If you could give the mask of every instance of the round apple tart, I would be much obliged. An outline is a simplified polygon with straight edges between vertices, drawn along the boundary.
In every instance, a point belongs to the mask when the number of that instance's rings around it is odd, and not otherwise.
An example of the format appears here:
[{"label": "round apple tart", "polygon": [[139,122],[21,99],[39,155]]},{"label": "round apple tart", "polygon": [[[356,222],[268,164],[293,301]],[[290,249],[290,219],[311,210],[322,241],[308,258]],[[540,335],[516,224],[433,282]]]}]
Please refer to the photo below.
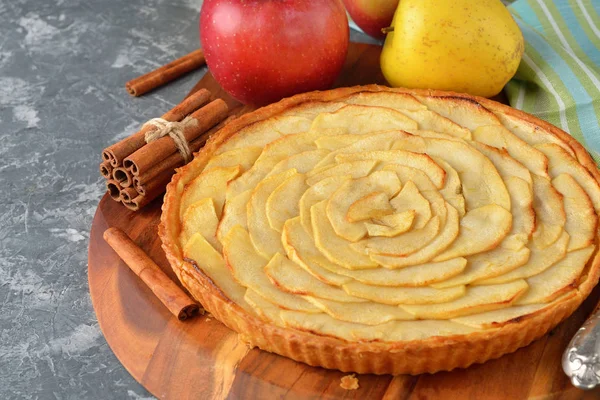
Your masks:
[{"label": "round apple tart", "polygon": [[599,170],[581,145],[564,132],[536,118],[490,100],[448,92],[392,89],[376,85],[302,94],[237,118],[215,134],[190,164],[180,169],[167,188],[159,232],[169,261],[184,286],[211,313],[251,345],[315,366],[362,373],[389,374],[434,372],[477,364],[516,350],[548,332],[580,305],[599,279],[599,259],[597,253],[600,204]]}]

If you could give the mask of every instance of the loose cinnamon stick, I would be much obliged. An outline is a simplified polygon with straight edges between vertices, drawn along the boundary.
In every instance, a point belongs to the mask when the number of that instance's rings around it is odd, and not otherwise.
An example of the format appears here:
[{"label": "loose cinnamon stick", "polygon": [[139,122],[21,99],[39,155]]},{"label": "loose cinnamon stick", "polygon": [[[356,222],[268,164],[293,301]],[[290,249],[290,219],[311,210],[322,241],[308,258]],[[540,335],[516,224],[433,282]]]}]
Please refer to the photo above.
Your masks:
[{"label": "loose cinnamon stick", "polygon": [[100,164],[99,169],[102,176],[107,179],[111,179],[112,177],[112,173],[113,167],[110,163],[110,162],[105,161]]},{"label": "loose cinnamon stick", "polygon": [[189,54],[140,77],[133,79],[126,83],[126,90],[133,96],[140,96],[173,80],[191,71],[202,67],[205,63],[205,57],[201,48]]},{"label": "loose cinnamon stick", "polygon": [[[140,148],[124,160],[124,166],[128,169],[136,176],[148,170],[177,151],[174,141],[171,137],[165,136]],[[183,136],[188,143],[192,141],[204,133],[227,117],[228,108],[225,102],[221,99],[217,99],[207,105],[192,113],[190,117],[196,120],[196,124],[192,124],[184,129]]]},{"label": "loose cinnamon stick", "polygon": [[111,179],[110,179],[106,181],[106,183],[107,189],[110,196],[113,200],[119,201],[120,197],[121,187],[118,181]]},{"label": "loose cinnamon stick", "polygon": [[106,241],[129,267],[150,289],[157,297],[169,310],[172,314],[182,321],[187,319],[197,314],[199,310],[198,304],[193,300],[164,273],[157,264],[120,229],[113,227],[106,230],[103,236]]},{"label": "loose cinnamon stick", "polygon": [[[146,144],[145,139],[145,134],[150,131],[157,128],[151,126],[147,126],[136,133],[106,148],[102,153],[102,157],[104,161],[108,161],[113,167],[118,167],[122,165],[124,159]],[[205,89],[201,89],[160,117],[168,121],[179,121],[210,101],[211,93]]]},{"label": "loose cinnamon stick", "polygon": [[123,167],[118,167],[113,169],[113,179],[118,182],[122,188],[126,188],[131,186],[132,184],[132,178],[131,174],[128,170]]}]

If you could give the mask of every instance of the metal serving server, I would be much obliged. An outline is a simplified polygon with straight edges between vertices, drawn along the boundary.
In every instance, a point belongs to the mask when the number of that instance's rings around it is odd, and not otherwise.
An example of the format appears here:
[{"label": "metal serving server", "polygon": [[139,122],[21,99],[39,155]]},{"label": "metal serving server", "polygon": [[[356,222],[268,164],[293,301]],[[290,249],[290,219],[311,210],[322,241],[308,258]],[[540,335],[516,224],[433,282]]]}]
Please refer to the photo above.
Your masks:
[{"label": "metal serving server", "polygon": [[590,317],[576,333],[563,354],[562,363],[563,370],[570,378],[573,385],[578,388],[583,389],[591,389],[600,384],[600,304],[594,311]]}]

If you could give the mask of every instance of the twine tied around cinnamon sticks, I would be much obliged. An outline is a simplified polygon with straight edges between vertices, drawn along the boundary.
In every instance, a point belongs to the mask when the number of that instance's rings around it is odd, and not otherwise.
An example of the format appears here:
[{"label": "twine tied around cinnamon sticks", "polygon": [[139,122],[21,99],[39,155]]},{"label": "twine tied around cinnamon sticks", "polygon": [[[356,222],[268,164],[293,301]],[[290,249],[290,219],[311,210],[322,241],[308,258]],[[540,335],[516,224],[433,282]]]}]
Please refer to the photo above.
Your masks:
[{"label": "twine tied around cinnamon sticks", "polygon": [[145,134],[145,140],[147,144],[168,135],[172,138],[178,150],[186,163],[190,161],[192,157],[192,154],[187,141],[184,135],[184,131],[188,125],[197,124],[196,120],[188,116],[182,122],[168,121],[162,118],[154,118],[146,122],[142,127],[143,130],[148,124],[155,127],[158,129],[147,131]]}]

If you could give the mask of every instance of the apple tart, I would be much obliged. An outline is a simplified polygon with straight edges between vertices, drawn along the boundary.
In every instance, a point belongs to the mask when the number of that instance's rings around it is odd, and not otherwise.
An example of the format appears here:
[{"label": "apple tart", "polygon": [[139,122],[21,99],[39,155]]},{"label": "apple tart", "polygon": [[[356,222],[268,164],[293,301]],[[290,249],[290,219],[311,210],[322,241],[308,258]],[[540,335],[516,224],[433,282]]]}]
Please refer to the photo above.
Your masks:
[{"label": "apple tart", "polygon": [[251,345],[315,366],[362,373],[389,374],[434,372],[477,364],[516,350],[548,332],[580,305],[599,279],[598,218],[600,211],[599,170],[581,145],[564,132],[536,118],[490,100],[455,93],[394,89],[378,86],[366,86],[297,95],[238,118],[216,133],[190,164],[180,169],[168,186],[159,231],[169,262],[185,287],[211,313]]}]

